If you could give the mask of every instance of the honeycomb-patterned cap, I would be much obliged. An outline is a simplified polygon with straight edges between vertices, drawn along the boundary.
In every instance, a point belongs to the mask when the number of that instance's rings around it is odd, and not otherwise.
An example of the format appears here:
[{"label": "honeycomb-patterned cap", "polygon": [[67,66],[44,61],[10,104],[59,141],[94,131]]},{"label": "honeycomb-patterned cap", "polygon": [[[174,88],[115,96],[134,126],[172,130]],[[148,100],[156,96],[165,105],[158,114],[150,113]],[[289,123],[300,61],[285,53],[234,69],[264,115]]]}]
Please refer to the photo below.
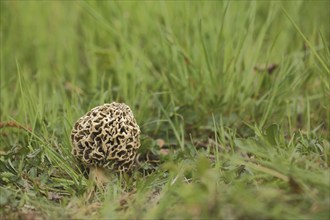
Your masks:
[{"label": "honeycomb-patterned cap", "polygon": [[116,172],[127,172],[132,166],[134,162],[138,148],[140,147],[140,130],[129,106],[125,104],[113,102],[112,103],[99,106],[94,108],[79,119],[74,125],[71,135],[71,139],[73,147],[72,152],[73,155],[86,166],[92,166],[108,168]]}]

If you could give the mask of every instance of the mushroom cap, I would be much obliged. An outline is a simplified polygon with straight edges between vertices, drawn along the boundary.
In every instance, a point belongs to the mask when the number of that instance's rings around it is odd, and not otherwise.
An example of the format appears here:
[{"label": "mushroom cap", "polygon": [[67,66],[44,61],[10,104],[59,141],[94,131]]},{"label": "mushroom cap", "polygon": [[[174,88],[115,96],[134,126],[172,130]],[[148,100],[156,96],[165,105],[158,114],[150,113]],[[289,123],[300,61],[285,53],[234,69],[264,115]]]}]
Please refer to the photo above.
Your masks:
[{"label": "mushroom cap", "polygon": [[87,167],[94,166],[99,167],[108,168],[116,172],[126,172],[131,168],[136,156],[137,151],[140,146],[140,130],[129,106],[125,104],[113,102],[112,103],[99,106],[94,108],[79,119],[75,124],[71,133],[72,149],[72,154]]}]

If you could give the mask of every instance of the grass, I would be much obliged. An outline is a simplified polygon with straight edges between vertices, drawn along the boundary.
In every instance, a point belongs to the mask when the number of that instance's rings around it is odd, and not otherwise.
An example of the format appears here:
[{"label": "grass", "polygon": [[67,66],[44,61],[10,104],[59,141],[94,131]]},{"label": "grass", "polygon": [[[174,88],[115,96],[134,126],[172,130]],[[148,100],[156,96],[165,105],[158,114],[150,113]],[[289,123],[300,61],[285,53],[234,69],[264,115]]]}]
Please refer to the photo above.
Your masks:
[{"label": "grass", "polygon": [[[329,68],[330,54],[329,1],[238,1],[182,2],[164,1],[154,2],[34,1],[1,1],[1,56],[0,155],[0,219],[167,219],[171,218],[226,219],[329,219],[329,205],[330,107]],[[111,101],[124,102],[131,106],[142,131],[142,144],[139,155],[142,159],[148,156],[158,158],[157,162],[140,162],[131,176],[115,176],[105,190],[97,189],[91,197],[85,195],[91,183],[71,154],[70,134],[73,123],[92,107]]]}]

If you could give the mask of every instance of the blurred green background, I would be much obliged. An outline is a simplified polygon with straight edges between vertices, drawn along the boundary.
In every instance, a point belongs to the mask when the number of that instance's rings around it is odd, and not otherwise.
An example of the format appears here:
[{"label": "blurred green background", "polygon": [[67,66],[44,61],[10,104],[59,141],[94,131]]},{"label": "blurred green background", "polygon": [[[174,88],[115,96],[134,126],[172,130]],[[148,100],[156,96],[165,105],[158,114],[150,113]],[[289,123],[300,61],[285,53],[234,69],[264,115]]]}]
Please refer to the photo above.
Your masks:
[{"label": "blurred green background", "polygon": [[[30,94],[45,111],[55,111],[66,102],[73,108],[82,108],[79,113],[85,112],[87,108],[112,100],[125,101],[133,107],[141,109],[136,114],[142,123],[155,116],[156,111],[153,96],[160,94],[163,105],[172,102],[188,115],[188,122],[205,121],[204,114],[208,119],[211,113],[243,118],[248,121],[258,121],[265,111],[267,101],[260,99],[272,85],[276,76],[255,72],[254,67],[258,65],[268,65],[274,63],[279,65],[286,78],[280,86],[282,99],[273,101],[283,107],[269,110],[276,113],[272,119],[276,121],[283,117],[288,104],[281,101],[293,102],[293,109],[298,105],[301,96],[317,93],[317,82],[311,78],[321,77],[318,61],[310,55],[311,51],[283,11],[285,9],[308,39],[312,42],[315,50],[323,50],[321,35],[327,43],[329,39],[329,5],[327,1],[257,2],[143,2],[77,2],[47,1],[43,2],[27,1],[6,1],[1,3],[2,62],[1,69],[2,120],[10,116],[20,120],[27,120],[22,112],[22,100],[24,95],[20,93],[18,83],[18,71],[27,84]],[[318,106],[312,111],[322,119],[326,118],[324,108]],[[296,117],[299,111],[305,111],[296,109],[291,117]],[[189,117],[192,112],[198,112],[194,118]]]}]

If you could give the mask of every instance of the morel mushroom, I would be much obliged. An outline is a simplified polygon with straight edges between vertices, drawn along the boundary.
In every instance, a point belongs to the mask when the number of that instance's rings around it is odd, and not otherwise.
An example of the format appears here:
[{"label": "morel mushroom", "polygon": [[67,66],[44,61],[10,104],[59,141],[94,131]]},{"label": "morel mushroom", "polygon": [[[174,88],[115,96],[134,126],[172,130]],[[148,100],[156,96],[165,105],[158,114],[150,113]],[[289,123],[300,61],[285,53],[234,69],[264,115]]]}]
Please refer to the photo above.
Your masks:
[{"label": "morel mushroom", "polygon": [[102,168],[110,169],[115,172],[126,172],[130,170],[134,162],[138,148],[140,147],[140,130],[129,106],[125,104],[113,102],[112,103],[99,106],[94,108],[79,119],[75,124],[71,133],[71,139],[73,147],[72,154],[87,167],[91,168],[91,172],[96,172],[92,170],[99,170]]}]

